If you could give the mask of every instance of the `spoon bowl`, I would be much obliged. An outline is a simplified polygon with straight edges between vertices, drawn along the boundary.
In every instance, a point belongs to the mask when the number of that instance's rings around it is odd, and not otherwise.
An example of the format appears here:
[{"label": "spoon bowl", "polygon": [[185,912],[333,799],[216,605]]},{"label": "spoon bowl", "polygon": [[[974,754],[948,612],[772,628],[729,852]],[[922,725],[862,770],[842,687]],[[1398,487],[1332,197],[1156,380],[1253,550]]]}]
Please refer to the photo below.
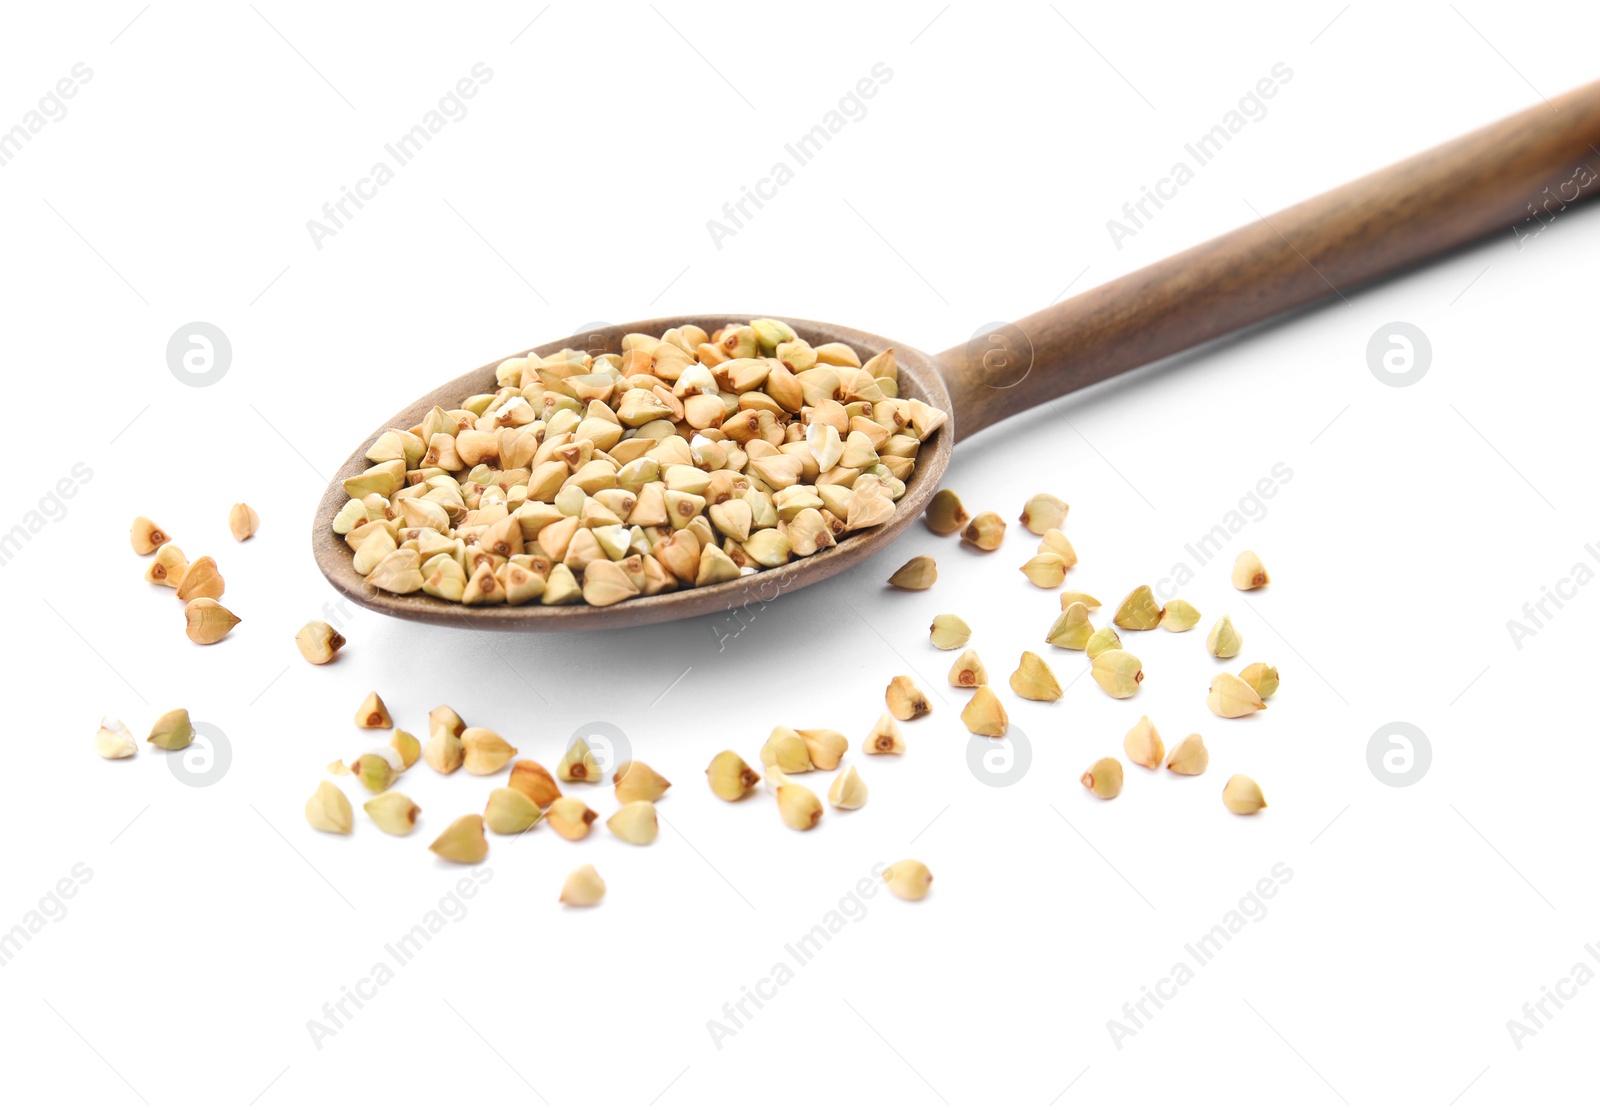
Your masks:
[{"label": "spoon bowl", "polygon": [[[924,443],[890,522],[850,534],[831,547],[785,565],[712,586],[687,588],[601,607],[586,605],[469,606],[420,593],[395,596],[370,586],[354,569],[350,547],[328,525],[348,497],[341,483],[369,467],[365,450],[387,428],[412,428],[435,406],[455,409],[466,396],[495,392],[497,359],[443,385],[406,408],[368,435],[339,469],[318,507],[313,527],[313,549],[317,564],[334,588],[360,605],[394,616],[434,624],[482,630],[577,631],[642,625],[736,610],[746,605],[767,601],[855,565],[892,540],[921,514],[949,463],[954,434],[954,415]],[[814,347],[829,342],[846,342],[865,360],[893,347],[902,396],[951,413],[951,397],[933,361],[926,354],[884,337],[836,325],[778,316]],[[730,322],[762,318],[763,314],[734,313],[645,320],[594,329],[507,356],[550,355],[564,348],[587,350],[592,355],[620,353],[622,336],[631,333],[658,335],[671,327],[694,324],[710,333]]]},{"label": "spoon bowl", "polygon": [[[467,606],[423,594],[393,595],[371,588],[353,568],[352,552],[329,524],[347,498],[342,482],[366,468],[366,447],[386,428],[412,428],[435,406],[454,408],[470,395],[495,391],[497,360],[439,387],[380,426],[346,460],[318,506],[312,538],[316,562],[335,589],[367,608],[411,620],[476,629],[570,631],[633,626],[736,610],[824,579],[860,563],[906,529],[936,493],[956,440],[1069,392],[1334,296],[1347,303],[1349,292],[1493,233],[1515,235],[1556,202],[1563,210],[1600,192],[1600,81],[1475,131],[1019,320],[982,328],[966,343],[933,357],[882,336],[838,325],[781,317],[814,346],[838,340],[867,358],[894,348],[901,394],[947,412],[949,420],[923,443],[892,519],[808,557],[721,584],[632,598],[611,606]],[[689,322],[710,333],[747,313],[648,320],[598,329],[531,349],[542,356],[567,348],[617,353],[627,332],[659,333]]]}]

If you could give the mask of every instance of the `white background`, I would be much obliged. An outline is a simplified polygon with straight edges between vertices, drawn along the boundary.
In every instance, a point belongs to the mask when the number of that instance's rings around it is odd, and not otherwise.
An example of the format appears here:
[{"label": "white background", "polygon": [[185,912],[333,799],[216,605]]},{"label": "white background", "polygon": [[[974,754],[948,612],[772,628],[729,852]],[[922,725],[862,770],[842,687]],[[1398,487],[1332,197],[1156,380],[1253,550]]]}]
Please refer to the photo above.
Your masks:
[{"label": "white background", "polygon": [[[984,556],[915,527],[859,571],[775,602],[725,644],[715,621],[575,637],[477,637],[350,610],[333,618],[351,642],[336,666],[306,666],[292,633],[336,598],[309,558],[313,505],[356,439],[440,379],[595,321],[726,310],[843,321],[933,352],[1124,272],[1591,79],[1600,16],[1587,4],[1488,4],[752,4],[372,6],[133,3],[7,9],[0,128],[12,126],[79,61],[94,77],[0,173],[9,436],[0,532],[20,524],[76,462],[94,475],[4,568],[7,748],[0,931],[20,923],[78,862],[93,876],[0,972],[1,1084],[12,1105],[521,1105],[1150,1105],[1162,1100],[1471,1107],[1574,1098],[1600,1013],[1600,989],[1584,988],[1518,1048],[1506,1023],[1581,961],[1599,972],[1589,713],[1595,589],[1584,589],[1519,649],[1505,626],[1600,541],[1588,495],[1594,406],[1593,267],[1600,214],[1570,211],[1521,248],[1511,229],[1436,266],[963,442],[947,477],[969,506],[1014,516],[1036,489],[1062,494],[1081,561],[1069,581],[1108,602],[1190,561],[1201,629],[1128,635],[1149,676],[1137,699],[1119,704],[1081,680],[1054,706],[1018,702],[1004,686],[1021,649],[1041,650],[1067,683],[1083,658],[1042,645],[1057,600],[1016,573],[1035,541],[1015,525],[999,553]],[[500,782],[412,769],[401,784],[426,811],[412,839],[317,834],[300,814],[326,763],[372,744],[350,717],[371,688],[414,733],[442,701],[553,766],[573,728],[604,719],[674,781],[653,847],[534,834],[495,845],[468,911],[319,1048],[307,1028],[461,877],[425,850],[432,835]],[[899,760],[851,756],[872,788],[867,808],[791,833],[764,794],[732,807],[711,797],[699,772],[717,749],[754,754],[774,724],[838,728],[860,741],[894,673],[917,675],[935,704]],[[939,611],[962,613],[1033,758],[1020,783],[996,789],[968,771],[957,695],[924,631]],[[217,647],[190,645],[173,595],[144,584],[125,529],[142,512],[220,564],[240,627]],[[937,876],[921,905],[879,895],[731,1039],[707,1029],[875,866],[910,854]],[[233,762],[214,786],[185,786],[155,754],[104,764],[89,746],[100,715],[122,716],[141,738],[158,712],[180,704],[226,733]],[[305,226],[480,61],[494,76],[446,130],[319,251]],[[1119,251],[1105,225],[1281,61],[1294,75],[1255,121]],[[705,226],[880,61],[894,74],[855,121],[720,250]],[[1281,861],[1293,880],[1136,1035],[1116,1043],[1106,1027]],[[1193,781],[1131,768],[1122,798],[1097,804],[1076,778],[1147,712],[1170,742],[1203,731],[1213,768]],[[1228,723],[1206,712],[1205,627],[1231,612],[1251,660],[1277,663],[1283,686],[1265,715]],[[1397,390],[1368,372],[1367,340],[1391,320],[1422,327],[1435,354],[1424,380]],[[211,321],[232,339],[230,372],[199,390],[168,373],[166,343],[188,321]],[[1393,720],[1429,736],[1433,763],[1414,787],[1387,786],[1367,766],[1368,737]],[[1184,552],[1280,462],[1294,475],[1217,561],[1200,568]],[[560,878],[588,860],[611,884],[600,909],[562,911]],[[1227,564],[1246,545],[1262,553],[1275,583],[1247,598],[1227,585]],[[890,595],[883,578],[919,552],[940,561],[933,592]],[[1217,797],[1235,770],[1261,782],[1271,809],[1240,820]],[[238,546],[224,524],[237,499],[261,511],[260,536]]]}]

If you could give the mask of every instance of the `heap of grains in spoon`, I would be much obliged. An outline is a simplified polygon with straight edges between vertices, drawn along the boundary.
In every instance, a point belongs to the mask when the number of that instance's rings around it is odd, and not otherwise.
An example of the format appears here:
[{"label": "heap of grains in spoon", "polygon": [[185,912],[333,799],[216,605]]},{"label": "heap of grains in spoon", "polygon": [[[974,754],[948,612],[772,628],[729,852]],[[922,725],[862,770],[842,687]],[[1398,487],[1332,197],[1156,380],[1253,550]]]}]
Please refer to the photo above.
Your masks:
[{"label": "heap of grains in spoon", "polygon": [[396,595],[419,592],[468,605],[584,602],[597,607],[677,589],[715,585],[809,556],[892,518],[922,444],[946,422],[947,413],[901,396],[892,348],[863,361],[851,346],[833,341],[813,347],[780,320],[760,319],[707,332],[691,325],[623,337],[620,354],[568,350],[510,358],[497,367],[498,391],[467,397],[452,411],[435,407],[414,428],[385,430],[367,451],[368,469],[344,482],[349,499],[330,523],[353,550],[354,567],[370,585]]}]

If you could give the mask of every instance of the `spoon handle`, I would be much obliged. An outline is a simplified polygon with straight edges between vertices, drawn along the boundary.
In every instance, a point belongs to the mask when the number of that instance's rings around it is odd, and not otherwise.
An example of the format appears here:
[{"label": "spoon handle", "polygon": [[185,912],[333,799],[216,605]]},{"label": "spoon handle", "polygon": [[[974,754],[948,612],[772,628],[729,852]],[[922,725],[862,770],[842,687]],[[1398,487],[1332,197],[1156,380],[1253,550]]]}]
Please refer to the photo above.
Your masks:
[{"label": "spoon handle", "polygon": [[1005,418],[1102,380],[1314,302],[1347,297],[1360,286],[1495,232],[1517,239],[1520,250],[1571,205],[1600,192],[1600,81],[1560,96],[1110,282],[951,349],[937,358],[954,400],[956,436],[961,439]]}]

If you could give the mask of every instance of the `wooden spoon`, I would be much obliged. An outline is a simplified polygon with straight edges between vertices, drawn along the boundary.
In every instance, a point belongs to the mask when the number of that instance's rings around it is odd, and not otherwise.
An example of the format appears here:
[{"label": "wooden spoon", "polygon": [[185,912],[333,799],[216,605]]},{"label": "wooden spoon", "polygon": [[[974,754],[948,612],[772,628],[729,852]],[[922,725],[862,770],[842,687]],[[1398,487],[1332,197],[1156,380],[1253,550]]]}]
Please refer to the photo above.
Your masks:
[{"label": "wooden spoon", "polygon": [[[845,341],[864,358],[893,347],[899,367],[900,394],[948,411],[950,421],[925,443],[892,521],[785,566],[717,585],[636,598],[601,609],[584,604],[469,607],[423,594],[391,595],[369,587],[352,567],[352,552],[329,524],[346,499],[342,481],[366,468],[365,448],[385,429],[413,427],[433,407],[453,408],[469,395],[494,392],[496,359],[438,388],[380,425],[347,459],[316,510],[312,544],[318,565],[336,590],[369,609],[408,619],[478,629],[569,631],[631,626],[736,610],[837,574],[880,550],[917,518],[938,488],[956,440],[1062,395],[1294,309],[1350,291],[1491,233],[1526,238],[1567,207],[1600,191],[1600,86],[1597,82],[1493,124],[1039,312],[931,358],[904,343],[853,328],[777,315],[813,345]],[[617,352],[626,332],[659,333],[686,322],[712,332],[725,324],[774,314],[720,313],[639,321],[542,344],[531,351],[543,356],[567,348]]]}]

